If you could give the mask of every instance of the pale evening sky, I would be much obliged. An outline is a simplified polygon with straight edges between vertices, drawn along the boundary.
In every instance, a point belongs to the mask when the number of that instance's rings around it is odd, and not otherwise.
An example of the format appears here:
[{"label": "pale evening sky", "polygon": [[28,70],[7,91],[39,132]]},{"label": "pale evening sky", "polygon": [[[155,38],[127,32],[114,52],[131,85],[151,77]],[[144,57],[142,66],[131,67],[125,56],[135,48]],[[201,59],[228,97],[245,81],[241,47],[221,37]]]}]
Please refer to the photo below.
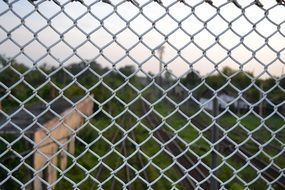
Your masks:
[{"label": "pale evening sky", "polygon": [[[58,65],[58,61],[66,65],[86,59],[93,59],[105,66],[113,66],[120,67],[127,64],[136,65],[134,61],[142,65],[142,69],[147,72],[158,73],[158,61],[151,52],[163,45],[165,50],[163,59],[167,66],[175,75],[180,76],[187,72],[191,66],[202,74],[207,74],[214,70],[214,63],[219,63],[218,69],[228,66],[238,70],[239,66],[235,61],[245,63],[243,69],[258,75],[268,66],[267,71],[279,77],[285,65],[285,23],[285,6],[276,6],[275,0],[262,1],[265,9],[270,9],[267,16],[264,20],[265,11],[254,5],[244,9],[245,15],[241,15],[242,11],[231,3],[227,4],[225,0],[213,0],[216,6],[224,4],[217,16],[217,10],[206,3],[202,3],[193,11],[182,3],[174,4],[175,0],[162,0],[165,6],[173,5],[167,10],[154,2],[147,4],[147,0],[137,0],[142,8],[142,15],[139,9],[129,2],[120,4],[121,0],[111,0],[114,5],[120,5],[116,7],[116,14],[113,6],[94,0],[85,0],[85,5],[91,5],[89,13],[83,14],[89,9],[77,2],[64,5],[64,13],[60,11],[60,7],[51,1],[47,1],[39,5],[38,12],[34,10],[34,6],[25,0],[21,0],[12,5],[12,11],[7,11],[8,5],[0,0],[0,53],[10,57],[16,56],[16,60],[29,65],[47,63]],[[252,3],[247,0],[238,0],[244,8]],[[186,0],[186,3],[192,6],[201,2],[196,0]],[[47,21],[40,14],[50,19],[51,27],[47,26]],[[6,40],[7,33],[11,33],[11,40]],[[252,32],[253,25],[249,22],[258,23]],[[209,21],[205,30],[203,21]],[[23,18],[22,26],[21,21],[14,13]],[[241,45],[241,36],[248,34],[243,40]],[[77,28],[74,23],[71,19],[77,20]],[[214,40],[219,35],[219,44]],[[75,56],[72,49],[78,49]],[[138,35],[142,37],[142,42],[139,42]],[[232,58],[227,56],[230,49]],[[128,27],[123,19],[129,21]],[[19,53],[22,46],[24,53]],[[51,56],[46,53],[49,48]],[[63,4],[67,0],[59,0]],[[37,33],[35,41],[33,33]],[[266,73],[261,77],[269,77]],[[90,39],[85,37],[90,33]],[[125,49],[129,49],[128,56]],[[228,27],[231,21],[232,28]],[[103,49],[101,54],[98,49]],[[107,30],[114,34],[108,34]],[[63,40],[59,39],[62,34]],[[256,52],[254,57],[252,51]],[[69,19],[65,14],[70,15]],[[216,15],[212,20],[208,20]],[[108,14],[112,15],[106,18]],[[151,24],[156,21],[155,25]]]}]

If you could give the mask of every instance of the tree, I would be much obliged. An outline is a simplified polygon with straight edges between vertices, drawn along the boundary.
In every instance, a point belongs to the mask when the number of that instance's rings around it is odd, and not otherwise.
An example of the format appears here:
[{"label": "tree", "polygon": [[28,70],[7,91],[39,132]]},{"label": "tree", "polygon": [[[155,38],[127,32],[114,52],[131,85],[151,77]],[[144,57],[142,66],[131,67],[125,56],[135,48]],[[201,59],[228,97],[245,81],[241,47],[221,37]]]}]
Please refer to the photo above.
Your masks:
[{"label": "tree", "polygon": [[130,65],[127,65],[127,66],[120,68],[119,71],[124,74],[124,75],[128,77],[128,76],[132,75],[135,71],[135,70],[134,66]]},{"label": "tree", "polygon": [[186,77],[183,80],[182,78],[182,83],[186,86],[190,88],[192,88],[201,83],[201,79],[199,75],[199,72],[194,70],[192,70],[192,71],[188,73]]}]

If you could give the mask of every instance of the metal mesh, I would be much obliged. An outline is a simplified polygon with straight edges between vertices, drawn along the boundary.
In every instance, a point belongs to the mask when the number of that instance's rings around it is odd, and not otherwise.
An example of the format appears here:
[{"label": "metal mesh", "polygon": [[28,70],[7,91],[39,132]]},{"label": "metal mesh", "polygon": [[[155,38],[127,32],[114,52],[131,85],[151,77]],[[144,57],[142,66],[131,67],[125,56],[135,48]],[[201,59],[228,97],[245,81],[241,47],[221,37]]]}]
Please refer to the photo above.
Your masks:
[{"label": "metal mesh", "polygon": [[0,189],[170,189],[285,189],[284,161],[285,125],[284,115],[285,111],[284,49],[285,39],[283,1],[260,2],[256,1],[177,1],[173,0],[157,1],[99,1],[95,0],[77,1],[38,1],[0,1]]}]

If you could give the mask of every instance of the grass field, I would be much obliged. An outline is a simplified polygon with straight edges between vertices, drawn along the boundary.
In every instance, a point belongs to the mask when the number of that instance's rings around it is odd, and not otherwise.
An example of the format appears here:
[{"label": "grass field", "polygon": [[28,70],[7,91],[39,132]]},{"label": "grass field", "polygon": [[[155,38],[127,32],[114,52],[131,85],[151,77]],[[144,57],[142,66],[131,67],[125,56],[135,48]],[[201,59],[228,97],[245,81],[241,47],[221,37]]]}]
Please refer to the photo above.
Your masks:
[{"label": "grass field", "polygon": [[[134,189],[145,189],[147,187],[141,178],[145,178],[148,177],[148,182],[153,184],[152,189],[170,189],[173,183],[179,180],[179,176],[171,169],[166,168],[172,165],[172,160],[161,152],[161,146],[156,141],[149,137],[149,132],[141,125],[137,125],[132,134],[129,132],[127,136],[123,136],[121,130],[125,130],[131,127],[136,122],[129,120],[126,122],[122,119],[118,119],[117,123],[123,129],[119,129],[118,126],[114,125],[105,117],[100,116],[93,119],[90,125],[81,131],[78,135],[86,144],[82,143],[77,141],[75,157],[80,157],[76,162],[81,165],[80,167],[75,165],[66,175],[69,179],[77,183],[84,182],[78,187],[81,189],[98,189],[99,187],[90,179],[93,177],[97,179],[100,183],[104,183],[102,189],[112,189],[112,185],[116,187],[113,189],[124,188],[120,182],[121,180],[127,183],[127,178],[125,168],[123,166],[124,161],[120,155],[130,156],[126,162],[134,168],[129,170],[129,179],[135,179],[129,188]],[[57,189],[69,189],[73,185],[66,180],[63,180],[58,184]],[[85,172],[80,168],[84,166],[84,170],[88,171],[92,171],[89,178],[84,181],[86,176]],[[135,141],[140,147],[140,151],[144,153],[136,153],[137,150],[131,140]],[[108,127],[109,129],[102,133],[99,133],[91,127],[91,125],[99,129],[103,130]],[[123,148],[123,142],[119,142],[124,138],[126,139],[124,143],[127,149],[127,154],[124,155]],[[106,164],[101,164],[98,160],[99,157],[105,157],[102,161]],[[88,144],[92,144],[87,152],[86,151],[86,145]],[[143,167],[139,161],[139,154],[141,159],[144,165]],[[110,143],[116,144],[115,146],[111,147]],[[136,172],[138,172],[141,177],[137,177]],[[165,172],[161,173],[162,169],[166,169]],[[70,159],[70,164],[72,164],[72,159]],[[161,178],[161,174],[166,177]],[[166,179],[173,180],[170,182]],[[144,166],[146,168],[141,171]]]},{"label": "grass field", "polygon": [[[76,153],[69,157],[67,171],[62,175],[58,171],[59,181],[55,189],[70,189],[74,188],[85,189],[119,189],[123,188],[122,182],[126,183],[130,181],[132,182],[128,189],[144,189],[148,188],[144,180],[151,184],[151,189],[170,189],[174,186],[179,189],[183,189],[183,186],[178,181],[181,177],[173,166],[173,159],[165,153],[162,147],[152,135],[151,129],[147,122],[143,119],[139,121],[131,114],[127,112],[123,113],[124,108],[114,103],[109,105],[106,109],[113,117],[123,114],[116,119],[112,120],[101,112],[94,116],[85,127],[78,132],[76,143]],[[273,163],[280,168],[285,168],[284,154],[278,155],[283,148],[285,136],[285,122],[282,118],[276,114],[264,119],[260,118],[253,114],[234,116],[229,113],[225,113],[218,118],[217,123],[221,129],[219,130],[221,135],[226,130],[225,134],[235,142],[248,150],[264,161],[269,162],[269,156],[274,158]],[[189,148],[189,152],[197,156],[201,157],[203,162],[210,166],[211,161],[210,128],[206,129],[201,132],[201,126],[195,126],[193,120],[188,120],[189,116],[202,122],[206,126],[211,126],[212,119],[203,112],[195,116],[194,114],[198,111],[198,107],[186,108],[182,106],[178,110],[168,103],[162,102],[154,106],[155,113],[164,117],[164,121],[161,127],[171,135],[177,135],[176,139],[183,149]],[[248,188],[261,190],[267,188],[266,183],[260,179],[258,172],[250,165],[246,166],[232,157],[224,159],[220,155],[218,158],[219,169],[217,171],[218,178],[225,184],[226,189],[238,190],[246,187],[243,183],[249,183]],[[24,166],[12,174],[14,177],[29,181],[29,175],[24,174],[28,171]],[[17,189],[21,186],[12,180],[9,180],[2,185],[2,189]],[[9,168],[13,168],[22,162],[19,158],[11,161],[0,162]],[[140,103],[138,102],[128,109],[140,117],[143,115],[140,111]],[[19,152],[24,151],[22,140],[13,146]],[[1,169],[0,181],[2,181],[7,177],[8,173]],[[7,149],[5,144],[1,143],[0,150],[1,152]],[[5,139],[12,141],[14,137],[4,136]],[[124,163],[128,163],[128,169],[124,167]],[[264,148],[259,153],[261,145]],[[98,186],[99,182],[103,186]],[[123,156],[128,158],[124,160]],[[220,152],[223,153],[221,148]]]},{"label": "grass field", "polygon": [[[126,138],[127,156],[133,155],[126,161],[139,172],[143,165],[139,164],[137,150],[130,139],[136,142],[140,147],[140,154],[145,165],[147,165],[145,171],[148,177],[148,181],[153,183],[152,189],[170,189],[180,177],[175,169],[171,166],[173,162],[170,157],[161,151],[161,147],[154,138],[150,138],[149,128],[145,125],[143,119],[141,124],[137,122],[135,118],[129,114],[126,114],[115,122],[122,128],[118,130],[118,126],[112,124],[110,119],[106,117],[98,116],[91,121],[92,125],[101,130],[105,130],[107,126],[109,129],[100,134],[90,126],[80,132],[78,136],[88,143],[93,143],[94,139],[99,138],[99,140],[90,147],[91,151],[81,154],[86,150],[85,145],[77,141],[77,151],[75,156],[82,156],[77,162],[84,167],[86,171],[91,170],[95,166],[99,166],[90,175],[96,177],[100,164],[97,158],[107,156],[102,161],[111,168],[104,167],[97,179],[102,183],[105,179],[104,189],[111,189],[112,185],[117,187],[121,185],[118,178],[125,182],[127,178],[123,165],[124,161],[117,153],[123,154],[122,148],[122,144],[119,140]],[[268,156],[275,156],[279,151],[271,147],[282,148],[282,141],[285,134],[285,130],[278,131],[284,124],[284,120],[276,115],[269,117],[263,121],[253,114],[243,117],[244,116],[234,117],[228,113],[223,115],[219,118],[218,123],[223,129],[228,131],[227,136],[237,143],[242,143],[246,141],[243,146],[252,153],[258,153],[257,157],[268,162]],[[190,144],[189,148],[190,152],[201,157],[204,162],[210,167],[211,156],[206,154],[211,150],[209,129],[200,134],[198,126],[196,127],[183,116],[177,112],[173,114],[173,109],[167,104],[160,104],[154,108],[157,112],[166,118],[165,123],[162,127],[171,134],[178,134],[177,138],[183,148],[186,148],[185,143]],[[225,160],[219,156],[219,168],[217,171],[219,178],[222,182],[227,183],[226,187],[229,189],[242,189],[246,186],[242,183],[250,183],[249,189],[266,189],[266,183],[258,177],[257,171],[250,166],[244,167],[243,163],[237,161],[233,158],[229,158]],[[80,182],[85,180],[86,175],[79,166],[75,166],[66,174],[73,182]],[[134,140],[130,132],[125,137],[121,131],[114,142],[116,145],[113,147],[104,140],[111,141],[117,131],[129,129],[133,127],[135,138]],[[146,188],[145,184],[140,178],[136,178],[130,188]],[[274,158],[274,164],[281,168],[285,167],[284,160],[281,155]],[[206,114],[201,113],[197,117],[209,126],[212,121]],[[273,140],[264,147],[263,152],[259,153],[259,146],[267,143],[272,137],[274,130],[279,141]],[[59,189],[67,188],[73,184],[61,181],[57,187]],[[90,178],[82,183],[82,187],[94,184]],[[257,138],[260,145],[258,145],[250,139],[248,139],[249,136]],[[129,178],[132,179],[136,177],[135,171],[131,170]],[[145,178],[142,171],[140,172],[140,177]],[[116,170],[113,176],[111,170]],[[124,121],[124,118],[128,118],[128,122]],[[99,188],[93,185],[94,190]],[[190,110],[188,114],[196,111]],[[177,188],[183,187],[179,184]],[[273,130],[270,133],[268,129]],[[164,170],[161,174],[160,170]],[[95,157],[94,153],[98,154]],[[236,176],[233,175],[236,171]]]},{"label": "grass field", "polygon": [[[234,115],[229,112],[219,116],[219,119],[216,121],[220,129],[218,130],[222,136],[226,136],[233,140],[235,143],[244,148],[253,154],[258,158],[270,164],[270,157],[274,158],[273,162],[276,167],[282,169],[285,167],[284,152],[280,154],[283,150],[285,135],[285,131],[284,127],[285,123],[284,119],[280,116],[276,114],[263,118],[252,113],[241,115]],[[191,151],[200,156],[205,158],[204,162],[210,166],[211,158],[210,156],[204,156],[211,150],[210,143],[210,128],[205,130],[200,128],[194,124],[193,120],[198,120],[206,126],[211,126],[213,119],[203,112],[195,116],[194,114],[199,110],[197,107],[189,108],[192,106],[180,109],[185,111],[181,114],[178,112],[172,114],[174,110],[173,106],[166,103],[165,104],[161,103],[157,108],[158,112],[163,116],[167,118],[166,120],[169,131],[176,133],[180,136],[182,141],[189,142]],[[221,157],[219,157],[219,163],[221,166],[217,172],[220,179],[224,182],[230,182],[225,186],[230,189],[241,189],[245,188],[243,182],[251,184],[249,189],[267,189],[266,182],[260,179],[258,172],[253,167],[249,166],[244,167],[243,163],[239,162],[233,158],[229,158],[225,160]],[[234,175],[234,170],[236,170],[238,178],[232,178]],[[184,115],[192,117],[192,122],[188,120],[188,118]],[[220,150],[221,154],[224,151]]]}]

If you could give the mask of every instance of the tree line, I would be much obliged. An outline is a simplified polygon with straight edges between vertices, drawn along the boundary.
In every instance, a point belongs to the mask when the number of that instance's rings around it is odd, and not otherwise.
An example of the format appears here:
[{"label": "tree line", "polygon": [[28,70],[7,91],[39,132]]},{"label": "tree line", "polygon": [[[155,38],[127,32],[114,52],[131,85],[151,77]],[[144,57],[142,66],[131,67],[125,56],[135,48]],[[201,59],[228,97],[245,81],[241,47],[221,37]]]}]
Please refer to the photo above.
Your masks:
[{"label": "tree line", "polygon": [[[91,93],[95,94],[95,99],[99,102],[104,102],[115,92],[121,99],[127,101],[138,92],[133,87],[142,90],[146,87],[146,83],[156,79],[156,76],[150,74],[145,77],[136,75],[136,68],[128,65],[117,70],[104,67],[100,64],[94,61],[86,63],[84,62],[71,64],[64,67],[57,67],[46,64],[39,66],[29,67],[14,60],[10,60],[0,55],[0,99],[3,110],[8,110],[20,104],[20,102],[27,101],[27,104],[38,101],[40,99],[48,100],[56,97],[61,94],[67,97],[71,97]],[[201,97],[205,91],[212,91],[225,92],[236,97],[240,94],[249,102],[254,103],[266,95],[267,100],[264,105],[272,106],[272,104],[281,106],[284,101],[285,93],[285,81],[284,76],[264,79],[257,78],[251,73],[246,71],[236,70],[226,66],[222,70],[218,70],[217,73],[207,76],[201,76],[198,71],[190,70],[183,78],[175,78],[168,72],[160,77],[157,83],[164,89],[170,88],[174,84],[178,84],[189,91],[193,92],[193,96]],[[152,86],[149,89],[156,88]],[[135,93],[128,93],[132,91]]]}]

